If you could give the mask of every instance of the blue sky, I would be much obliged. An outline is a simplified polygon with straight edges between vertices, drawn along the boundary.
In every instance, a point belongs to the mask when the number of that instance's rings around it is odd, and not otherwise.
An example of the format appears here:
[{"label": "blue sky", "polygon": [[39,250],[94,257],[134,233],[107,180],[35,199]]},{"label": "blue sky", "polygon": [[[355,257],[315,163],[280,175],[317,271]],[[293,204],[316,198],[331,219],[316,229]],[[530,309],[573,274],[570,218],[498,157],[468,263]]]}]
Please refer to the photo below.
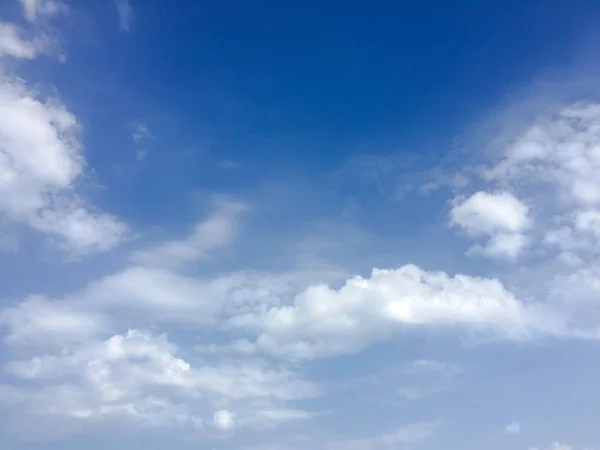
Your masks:
[{"label": "blue sky", "polygon": [[597,430],[600,322],[600,109],[597,20],[600,4],[580,1],[346,2],[214,2],[7,0],[0,7],[0,448],[12,449],[114,449],[303,450],[482,449],[592,450],[600,448]]}]

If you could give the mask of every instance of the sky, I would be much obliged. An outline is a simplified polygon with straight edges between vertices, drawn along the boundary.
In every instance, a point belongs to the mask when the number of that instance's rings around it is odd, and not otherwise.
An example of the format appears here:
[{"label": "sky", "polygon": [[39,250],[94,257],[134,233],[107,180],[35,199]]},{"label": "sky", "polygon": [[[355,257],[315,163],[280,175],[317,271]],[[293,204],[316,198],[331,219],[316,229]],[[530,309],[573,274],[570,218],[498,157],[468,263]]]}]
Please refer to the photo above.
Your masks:
[{"label": "sky", "polygon": [[295,1],[3,0],[0,9],[0,448],[11,450],[145,449],[244,450],[600,450],[597,422],[600,402],[600,117],[600,3],[584,1]]}]

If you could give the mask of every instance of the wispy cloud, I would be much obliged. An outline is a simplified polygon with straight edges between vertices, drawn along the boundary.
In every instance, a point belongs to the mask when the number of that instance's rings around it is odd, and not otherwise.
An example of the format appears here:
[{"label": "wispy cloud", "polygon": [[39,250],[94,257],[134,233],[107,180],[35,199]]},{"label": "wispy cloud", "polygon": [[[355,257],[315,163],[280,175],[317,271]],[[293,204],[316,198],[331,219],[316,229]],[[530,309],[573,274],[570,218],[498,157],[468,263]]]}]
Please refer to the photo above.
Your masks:
[{"label": "wispy cloud", "polygon": [[123,32],[131,32],[131,30],[134,18],[134,12],[130,2],[130,0],[115,0],[115,3],[118,16],[119,26],[119,30]]}]

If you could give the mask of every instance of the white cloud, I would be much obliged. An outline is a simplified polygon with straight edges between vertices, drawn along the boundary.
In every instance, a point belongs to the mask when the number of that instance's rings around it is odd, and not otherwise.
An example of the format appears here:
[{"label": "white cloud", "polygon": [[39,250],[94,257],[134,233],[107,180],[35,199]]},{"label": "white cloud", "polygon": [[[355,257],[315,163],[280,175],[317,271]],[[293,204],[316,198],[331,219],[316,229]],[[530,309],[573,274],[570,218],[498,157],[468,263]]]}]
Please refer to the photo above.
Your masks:
[{"label": "white cloud", "polygon": [[[57,45],[50,28],[46,27],[42,27],[38,24],[34,25],[32,30],[28,32],[12,23],[4,22],[0,22],[0,56],[8,56],[20,59],[33,59],[42,54],[51,52]],[[41,17],[49,17],[65,9],[64,5],[58,1],[50,0],[20,0],[27,20],[34,23],[38,22]]]},{"label": "white cloud", "polygon": [[530,127],[510,146],[505,150],[502,159],[483,174],[490,180],[512,181],[527,178],[530,183],[554,183],[561,191],[561,197],[568,202],[575,202],[582,205],[590,205],[600,202],[600,182],[595,175],[600,163],[600,131],[598,127],[600,120],[600,104],[577,104],[565,108],[553,117],[540,121]]},{"label": "white cloud", "polygon": [[492,235],[497,232],[522,232],[527,226],[529,221],[528,216],[528,207],[511,194],[506,192],[489,193],[481,190],[467,199],[461,198],[454,199],[451,214],[451,223],[462,227],[469,233],[475,235],[485,234]]},{"label": "white cloud", "polygon": [[[5,368],[8,373],[22,379],[11,398],[17,395],[25,412],[88,421],[101,421],[118,418],[154,425],[166,425],[183,422],[196,426],[211,408],[224,401],[250,409],[246,402],[258,401],[262,405],[265,401],[282,406],[286,401],[318,395],[318,391],[314,385],[300,379],[295,373],[282,369],[273,369],[255,362],[193,366],[187,361],[176,356],[177,348],[163,336],[131,329],[127,333],[114,335],[105,340],[90,340],[85,343],[64,348],[57,352],[24,360],[10,361]],[[221,429],[230,429],[235,421],[233,413],[223,410],[214,415],[215,426]]]},{"label": "white cloud", "polygon": [[314,285],[294,297],[291,304],[273,307],[261,314],[252,313],[239,315],[228,322],[230,326],[258,332],[258,336],[251,344],[260,351],[297,358],[312,358],[334,354],[352,353],[376,341],[390,337],[394,332],[414,330],[425,327],[454,328],[514,339],[523,339],[540,332],[554,332],[555,322],[539,311],[535,305],[527,306],[511,295],[498,280],[470,277],[462,275],[451,277],[444,273],[428,272],[413,265],[407,265],[395,270],[374,269],[370,278],[354,277],[338,290],[322,285]]},{"label": "white cloud", "polygon": [[59,12],[65,8],[64,4],[60,1],[56,0],[20,0],[23,10],[25,16],[28,21],[33,22],[37,21],[40,17],[53,15]]},{"label": "white cloud", "polygon": [[[555,314],[567,317],[562,321],[586,328],[575,333],[598,335],[598,321],[600,310],[593,300],[597,297],[599,281],[598,260],[600,253],[600,178],[596,175],[600,170],[600,104],[583,104],[579,103],[553,111],[525,126],[518,134],[502,139],[504,147],[485,164],[479,165],[475,171],[486,185],[480,191],[454,201],[452,221],[474,236],[485,233],[491,238],[483,245],[473,245],[469,251],[490,256],[505,255],[512,258],[526,253],[518,270],[508,275],[514,290],[547,303],[545,307],[555,309]],[[488,213],[491,198],[489,193],[504,193],[506,203],[503,208],[494,207],[494,213]],[[472,198],[480,200],[457,216],[457,208],[464,208]],[[481,216],[494,219],[481,221]],[[487,212],[473,214],[473,210]]]},{"label": "white cloud", "polygon": [[[11,342],[17,342],[35,345],[62,345],[64,341],[81,341],[98,331],[117,325],[122,327],[137,326],[145,327],[154,324],[187,324],[207,326],[215,326],[224,318],[243,313],[263,311],[267,307],[278,304],[306,283],[294,275],[284,276],[264,274],[246,271],[229,274],[207,280],[202,280],[158,267],[133,266],[90,283],[87,287],[59,299],[43,299],[29,298],[17,305],[0,310],[1,323],[8,329],[7,338]],[[69,327],[52,325],[53,315],[58,315],[60,325],[63,316],[82,319],[80,326],[75,319]],[[92,319],[103,326],[89,326]]]},{"label": "white cloud", "polygon": [[504,428],[505,432],[509,434],[517,434],[521,431],[521,427],[519,423],[515,421],[510,422],[512,423],[507,424]]},{"label": "white cloud", "polygon": [[221,431],[226,431],[232,429],[234,425],[235,421],[235,417],[232,413],[227,410],[219,410],[214,414],[213,421],[215,428]]},{"label": "white cloud", "polygon": [[4,194],[0,199],[0,214],[14,221],[25,223],[55,239],[56,244],[76,254],[82,254],[110,249],[120,241],[127,227],[114,216],[92,211],[74,191],[75,184],[84,171],[85,163],[78,137],[79,126],[75,117],[57,98],[43,101],[21,81],[4,77],[0,79],[0,188]]},{"label": "white cloud", "polygon": [[34,41],[24,38],[22,30],[13,24],[0,22],[0,56],[10,56],[23,59],[32,59],[36,57],[38,53],[42,50],[43,46],[41,41]]},{"label": "white cloud", "polygon": [[527,238],[523,234],[515,233],[511,234],[499,233],[490,238],[485,245],[474,245],[469,249],[469,253],[480,254],[493,259],[497,258],[513,260],[517,258],[517,257],[526,246],[528,242]]},{"label": "white cloud", "polygon": [[238,215],[248,209],[247,205],[222,199],[216,201],[216,210],[208,219],[198,224],[187,238],[164,243],[152,249],[135,253],[134,261],[146,265],[175,266],[205,257],[210,251],[227,246],[232,242],[236,234]]},{"label": "white cloud", "polygon": [[59,346],[75,342],[81,342],[99,334],[107,325],[105,318],[101,315],[77,310],[61,303],[53,302],[39,296],[30,296],[24,301],[14,307],[8,307],[0,310],[0,324],[8,328],[8,333],[4,336],[7,342],[13,344],[47,344]]},{"label": "white cloud", "polygon": [[559,111],[552,116],[539,120],[514,139],[512,143],[503,150],[499,158],[482,172],[484,179],[498,186],[508,187],[528,198],[529,206],[535,210],[539,219],[536,224],[537,244],[562,253],[567,251],[574,255],[599,251],[598,214],[596,206],[600,204],[600,182],[597,174],[600,169],[600,104],[576,104]]},{"label": "white cloud", "polygon": [[476,245],[470,250],[492,258],[500,258],[515,259],[528,242],[523,233],[530,224],[528,213],[529,208],[513,195],[507,192],[498,192],[490,193],[481,190],[468,198],[458,197],[453,200],[450,215],[451,225],[459,226],[472,236],[479,236],[483,235],[491,237],[484,246]]},{"label": "white cloud", "polygon": [[134,13],[129,0],[115,0],[116,7],[119,21],[119,27],[120,31],[125,32],[130,32],[132,24],[134,17]]}]

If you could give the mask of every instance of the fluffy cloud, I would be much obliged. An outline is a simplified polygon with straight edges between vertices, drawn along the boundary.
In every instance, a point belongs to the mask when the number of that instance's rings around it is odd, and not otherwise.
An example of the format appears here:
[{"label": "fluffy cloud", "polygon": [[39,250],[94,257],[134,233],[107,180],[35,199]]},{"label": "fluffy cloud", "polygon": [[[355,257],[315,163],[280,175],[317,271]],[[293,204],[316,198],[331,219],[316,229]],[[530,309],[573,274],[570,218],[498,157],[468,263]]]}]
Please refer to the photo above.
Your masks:
[{"label": "fluffy cloud", "polygon": [[[600,250],[598,228],[598,207],[600,203],[600,182],[597,174],[600,169],[600,104],[576,104],[558,111],[554,116],[541,119],[527,128],[504,149],[496,160],[481,172],[482,178],[498,189],[509,189],[527,200],[529,211],[536,215],[536,229],[531,233],[532,247],[544,247],[549,250],[558,252],[562,260],[576,262],[578,258],[586,258]],[[513,212],[506,215],[516,218],[515,211],[527,212],[524,206],[519,208],[513,201]]]},{"label": "fluffy cloud", "polygon": [[120,241],[126,230],[125,225],[113,216],[94,211],[74,192],[75,184],[84,171],[85,163],[78,137],[78,125],[75,116],[57,99],[42,100],[21,81],[4,77],[0,79],[0,188],[3,194],[0,200],[0,214],[14,221],[21,222],[52,237],[58,245],[74,253],[79,254],[110,249]]},{"label": "fluffy cloud", "polygon": [[600,251],[600,184],[597,174],[600,169],[600,105],[579,103],[566,107],[552,115],[543,117],[523,129],[489,162],[476,168],[482,180],[488,184],[485,189],[453,200],[450,221],[452,225],[459,226],[473,237],[488,236],[490,240],[483,245],[474,245],[469,251],[491,257],[500,257],[513,260],[527,249],[534,255],[556,256],[557,260],[570,265],[577,265],[596,257]]},{"label": "fluffy cloud", "polygon": [[451,225],[460,226],[472,236],[486,235],[490,238],[485,246],[476,246],[471,249],[487,256],[514,259],[528,243],[523,233],[529,225],[528,207],[517,198],[508,192],[499,192],[489,193],[482,190],[465,199],[461,197],[454,199],[450,213]]},{"label": "fluffy cloud", "polygon": [[510,294],[498,280],[469,277],[462,275],[451,277],[444,273],[428,272],[413,265],[408,265],[395,270],[374,270],[370,278],[354,277],[337,291],[325,285],[315,285],[296,295],[291,304],[276,306],[261,314],[238,315],[229,321],[229,326],[258,331],[258,337],[250,344],[260,351],[297,358],[312,358],[341,353],[352,353],[378,340],[389,338],[394,332],[415,330],[423,327],[456,328],[514,339],[522,339],[538,332],[552,332],[555,324],[535,307],[525,305]]},{"label": "fluffy cloud", "polygon": [[473,235],[484,234],[493,234],[497,232],[519,232],[524,230],[528,223],[528,209],[524,204],[511,194],[506,192],[490,193],[480,190],[467,199],[455,199],[451,214],[451,221],[453,225],[459,225]]},{"label": "fluffy cloud", "polygon": [[553,117],[541,120],[527,129],[504,152],[500,161],[483,173],[487,180],[511,181],[522,180],[532,183],[555,183],[561,191],[562,200],[568,203],[575,203],[581,205],[592,205],[600,202],[600,182],[596,174],[600,164],[600,131],[598,127],[600,120],[600,104],[578,104],[565,108]]},{"label": "fluffy cloud", "polygon": [[[284,369],[271,369],[255,362],[229,364],[192,366],[189,362],[176,356],[177,348],[163,335],[156,335],[136,330],[130,330],[124,334],[114,335],[104,341],[94,340],[55,353],[20,361],[12,361],[5,367],[8,374],[22,379],[15,391],[25,410],[38,414],[56,416],[89,421],[103,420],[117,417],[157,425],[186,421],[198,422],[213,406],[225,400],[233,403],[256,400],[268,401],[274,404],[318,395],[316,387]],[[214,417],[215,426],[223,430],[233,427],[233,412],[220,410]]]}]

